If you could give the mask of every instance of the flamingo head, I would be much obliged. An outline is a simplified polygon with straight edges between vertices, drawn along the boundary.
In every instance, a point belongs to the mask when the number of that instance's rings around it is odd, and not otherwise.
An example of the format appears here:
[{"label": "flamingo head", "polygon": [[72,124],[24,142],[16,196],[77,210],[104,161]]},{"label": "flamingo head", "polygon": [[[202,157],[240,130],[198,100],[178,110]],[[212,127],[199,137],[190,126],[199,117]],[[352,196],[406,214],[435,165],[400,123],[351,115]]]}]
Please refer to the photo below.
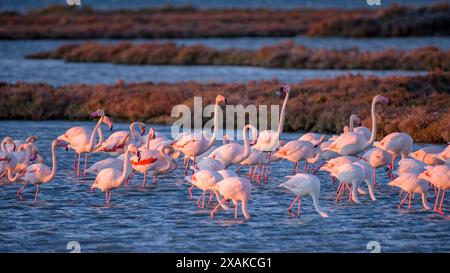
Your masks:
[{"label": "flamingo head", "polygon": [[376,97],[375,95],[374,101],[377,102],[381,102],[385,104],[388,104],[389,102],[389,98],[379,95],[377,95]]},{"label": "flamingo head", "polygon": [[221,95],[217,95],[216,100],[216,104],[220,104],[222,103],[226,104],[227,103],[227,99],[223,96]]},{"label": "flamingo head", "polygon": [[361,120],[356,114],[352,114],[350,117],[351,122],[359,126],[361,125]]},{"label": "flamingo head", "polygon": [[290,91],[290,86],[287,84],[282,84],[279,91],[282,92],[286,93],[287,95]]},{"label": "flamingo head", "polygon": [[99,109],[91,113],[90,118],[91,116],[91,119],[104,116],[105,114],[103,110]]},{"label": "flamingo head", "polygon": [[26,140],[27,143],[33,143],[37,141],[38,139],[38,137],[33,135],[31,136],[29,136]]},{"label": "flamingo head", "polygon": [[55,146],[60,147],[64,147],[67,152],[68,150],[68,144],[64,141],[57,139],[56,138],[53,142]]},{"label": "flamingo head", "polygon": [[140,130],[140,134],[143,135],[145,134],[146,130],[146,128],[145,123],[141,122],[138,122],[138,126]]},{"label": "flamingo head", "polygon": [[149,133],[150,139],[155,139],[155,132],[153,128],[150,128]]},{"label": "flamingo head", "polygon": [[4,138],[2,142],[2,143],[9,144],[13,146],[13,152],[16,148],[16,144],[15,144],[13,139],[10,137],[8,136]]},{"label": "flamingo head", "polygon": [[113,124],[109,117],[105,116],[103,116],[103,118],[102,123],[106,124],[109,128],[111,132],[113,129]]},{"label": "flamingo head", "polygon": [[137,156],[137,162],[139,162],[141,158],[141,156],[140,152],[136,147],[135,145],[131,143],[131,144],[128,145],[127,150],[127,151],[132,153],[133,154]]}]

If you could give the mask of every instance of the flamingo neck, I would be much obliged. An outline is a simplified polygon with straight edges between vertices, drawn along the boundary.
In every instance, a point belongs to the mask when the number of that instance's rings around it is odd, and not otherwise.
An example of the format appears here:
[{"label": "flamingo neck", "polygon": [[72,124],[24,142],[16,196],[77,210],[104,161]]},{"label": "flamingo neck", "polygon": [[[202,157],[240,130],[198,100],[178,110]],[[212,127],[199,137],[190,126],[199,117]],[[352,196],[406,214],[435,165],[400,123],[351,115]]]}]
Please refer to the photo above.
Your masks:
[{"label": "flamingo neck", "polygon": [[45,183],[51,180],[55,177],[56,173],[57,165],[55,149],[56,151],[56,141],[53,141],[51,150],[52,152],[52,170],[49,176],[45,177],[43,180]]},{"label": "flamingo neck", "polygon": [[164,168],[159,172],[164,173],[170,170],[172,166],[172,159],[168,153],[166,153],[166,149],[170,149],[172,147],[169,145],[163,145],[160,149],[160,153],[161,155],[164,159],[165,164]]},{"label": "flamingo neck", "polygon": [[150,146],[151,139],[151,135],[150,132],[149,132],[146,139],[145,146],[146,150],[149,150]]},{"label": "flamingo neck", "polygon": [[287,104],[289,97],[289,93],[287,92],[282,106],[281,113],[279,120],[279,124],[277,132],[277,138],[279,139],[282,133],[284,127],[285,117],[285,112]]},{"label": "flamingo neck", "polygon": [[354,128],[354,125],[355,119],[352,115],[350,118],[349,128],[349,132],[353,132]]},{"label": "flamingo neck", "polygon": [[20,174],[19,172],[16,173],[14,177],[12,174],[13,170],[12,170],[11,166],[8,165],[7,168],[7,178],[9,182],[13,182],[17,181],[18,178]]},{"label": "flamingo neck", "polygon": [[7,152],[6,143],[6,141],[4,140],[2,141],[0,147],[1,145],[1,149],[3,152]]},{"label": "flamingo neck", "polygon": [[377,132],[376,115],[376,102],[375,98],[372,102],[371,109],[372,127],[371,137],[370,138],[368,142],[366,143],[365,148],[369,147],[370,146],[374,143],[376,136]]},{"label": "flamingo neck", "polygon": [[240,162],[246,159],[250,154],[250,147],[249,140],[248,131],[250,128],[253,130],[248,124],[243,127],[244,143],[244,152],[239,158],[238,162]]},{"label": "flamingo neck", "polygon": [[93,151],[91,150],[95,147],[93,146],[94,144],[95,136],[104,118],[103,115],[98,121],[96,125],[92,131],[91,132],[90,138],[88,146],[89,147],[89,151]]},{"label": "flamingo neck", "polygon": [[23,151],[25,148],[25,157],[21,164],[26,164],[28,165],[30,161],[32,154],[32,149],[30,144],[24,144],[19,147],[18,151]]},{"label": "flamingo neck", "polygon": [[96,143],[95,148],[99,147],[102,144],[103,140],[103,135],[102,131],[101,126],[97,128],[98,138],[99,136],[97,144]]},{"label": "flamingo neck", "polygon": [[211,138],[209,140],[208,146],[206,150],[213,146],[216,139],[216,136],[218,129],[219,120],[218,113],[219,106],[216,102],[214,110],[214,125],[213,134]]},{"label": "flamingo neck", "polygon": [[140,146],[144,141],[142,137],[135,129],[136,122],[134,122],[130,124],[130,131],[135,138],[138,139],[139,145]]},{"label": "flamingo neck", "polygon": [[115,181],[114,186],[116,187],[120,187],[120,185],[124,182],[128,175],[127,175],[131,168],[130,157],[130,151],[126,149],[125,153],[123,167],[123,171],[120,177]]},{"label": "flamingo neck", "polygon": [[326,217],[328,216],[322,209],[319,203],[318,196],[318,194],[314,193],[311,194],[311,195],[313,203],[313,205],[317,213],[321,215],[322,217]]}]

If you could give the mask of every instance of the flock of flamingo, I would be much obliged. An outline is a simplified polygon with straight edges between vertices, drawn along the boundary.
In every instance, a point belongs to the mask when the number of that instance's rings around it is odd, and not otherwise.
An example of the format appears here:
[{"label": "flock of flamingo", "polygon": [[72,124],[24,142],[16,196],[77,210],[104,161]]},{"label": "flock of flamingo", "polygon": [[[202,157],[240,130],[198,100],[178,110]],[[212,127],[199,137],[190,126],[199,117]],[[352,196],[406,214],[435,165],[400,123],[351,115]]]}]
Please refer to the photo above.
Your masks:
[{"label": "flock of flamingo", "polygon": [[[450,187],[450,144],[445,148],[438,146],[427,146],[412,152],[413,140],[408,134],[400,132],[391,133],[377,142],[376,105],[388,103],[388,98],[378,95],[373,98],[371,107],[372,129],[360,126],[360,119],[355,114],[351,115],[349,124],[341,135],[335,135],[328,139],[323,135],[312,133],[303,134],[299,139],[286,142],[281,140],[290,89],[289,85],[282,85],[280,91],[285,94],[278,129],[259,132],[253,125],[247,125],[243,128],[244,144],[230,141],[223,135],[223,145],[213,149],[218,133],[218,126],[214,126],[213,134],[209,139],[204,131],[183,134],[173,140],[151,129],[145,137],[146,125],[140,122],[131,123],[129,131],[116,131],[103,141],[101,126],[106,125],[112,130],[112,122],[101,109],[93,112],[90,118],[99,118],[93,130],[82,127],[72,127],[51,143],[52,167],[45,165],[34,143],[39,139],[35,135],[23,140],[15,140],[8,136],[1,141],[0,164],[0,178],[8,182],[24,183],[17,193],[19,199],[28,183],[36,186],[35,201],[37,200],[41,184],[50,182],[55,176],[57,168],[56,146],[75,151],[73,167],[77,176],[96,175],[91,191],[98,189],[105,193],[106,205],[110,204],[112,190],[123,185],[127,188],[136,172],[143,174],[143,187],[146,187],[147,175],[151,174],[155,185],[159,176],[175,171],[179,156],[184,154],[184,179],[192,186],[188,188],[190,198],[195,187],[203,191],[196,206],[204,208],[206,195],[209,191],[209,204],[216,198],[217,202],[210,214],[211,219],[219,209],[229,210],[228,200],[233,201],[235,220],[238,214],[238,202],[241,202],[242,212],[246,219],[250,218],[247,207],[253,184],[269,183],[271,161],[285,160],[293,162],[292,174],[280,186],[297,195],[287,211],[292,214],[293,207],[298,203],[297,214],[299,218],[302,197],[311,196],[314,209],[323,217],[329,217],[319,204],[321,180],[315,174],[319,171],[328,172],[332,182],[338,181],[336,203],[348,192],[348,202],[360,203],[358,195],[366,195],[365,184],[371,200],[376,201],[375,192],[377,185],[376,168],[384,168],[390,181],[387,185],[401,188],[399,208],[407,201],[410,209],[414,194],[420,194],[424,209],[430,209],[427,199],[434,194],[434,211],[444,215],[443,205],[446,192]],[[88,168],[88,157],[91,152],[108,153],[111,157],[95,163]],[[217,111],[227,100],[219,94],[215,102],[214,124],[219,123]],[[83,170],[79,169],[83,152],[85,156]],[[248,167],[248,174],[239,174],[242,167]],[[229,170],[232,165],[237,165],[236,171]],[[251,130],[252,140],[248,139]]]}]

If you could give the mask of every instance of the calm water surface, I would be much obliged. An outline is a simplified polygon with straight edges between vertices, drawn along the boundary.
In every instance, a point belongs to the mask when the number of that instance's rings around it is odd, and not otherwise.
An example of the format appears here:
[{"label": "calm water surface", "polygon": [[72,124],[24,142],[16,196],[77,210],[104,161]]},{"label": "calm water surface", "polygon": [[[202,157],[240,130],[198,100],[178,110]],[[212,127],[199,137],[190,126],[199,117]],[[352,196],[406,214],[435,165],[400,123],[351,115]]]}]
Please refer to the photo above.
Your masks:
[{"label": "calm water surface", "polygon": [[[29,186],[24,193],[24,201],[19,201],[15,194],[20,184],[0,185],[0,252],[65,252],[68,241],[79,241],[83,252],[126,252],[131,251],[154,252],[286,252],[367,252],[366,246],[369,241],[379,241],[382,252],[450,252],[450,218],[423,210],[418,196],[411,211],[397,209],[398,191],[386,186],[387,178],[382,169],[377,173],[381,181],[376,193],[377,201],[372,203],[367,196],[362,196],[360,205],[334,202],[337,184],[332,184],[327,174],[318,172],[322,183],[321,194],[321,204],[330,215],[327,219],[321,218],[312,208],[310,198],[304,199],[301,220],[288,216],[287,208],[295,196],[277,187],[290,172],[292,165],[285,162],[276,162],[271,166],[272,176],[268,184],[254,185],[249,205],[250,221],[243,221],[240,213],[240,221],[233,221],[233,211],[219,211],[213,221],[209,217],[210,207],[203,209],[196,208],[196,200],[188,200],[188,185],[184,183],[181,169],[159,179],[157,186],[151,185],[144,190],[141,186],[142,175],[135,176],[131,188],[121,188],[114,190],[110,207],[104,207],[104,194],[98,191],[91,193],[90,187],[94,180],[93,176],[78,179],[71,168],[73,153],[58,149],[58,171],[55,179],[42,187],[39,202],[33,203],[34,186]],[[80,125],[92,127],[93,122],[74,122],[52,121],[41,122],[21,121],[0,121],[0,138],[9,135],[15,138],[24,138],[32,133],[41,137],[37,144],[48,164],[51,164],[50,145],[51,141],[70,127]],[[155,125],[155,129],[169,135],[170,127]],[[127,130],[129,124],[117,123],[114,130]],[[284,139],[295,139],[300,134],[283,134]],[[91,158],[91,163],[107,157],[97,154]],[[196,197],[200,195],[199,190],[193,190]]]},{"label": "calm water surface", "polygon": [[[425,72],[390,70],[379,71],[371,70],[321,70],[299,69],[275,69],[255,67],[221,66],[184,66],[152,65],[145,66],[137,65],[117,65],[106,63],[66,63],[60,60],[37,60],[25,59],[24,56],[33,52],[53,49],[68,41],[56,41],[52,40],[38,41],[24,40],[26,41],[0,41],[0,81],[13,83],[18,81],[33,82],[44,82],[53,85],[61,85],[75,83],[84,83],[88,84],[99,83],[115,84],[119,78],[129,82],[140,82],[144,81],[163,82],[195,81],[202,82],[247,82],[253,80],[265,80],[278,79],[282,81],[292,83],[314,78],[328,78],[343,75],[354,74],[384,76],[397,75],[417,75]],[[194,39],[174,40],[178,43],[184,44],[205,43],[211,46],[233,47],[237,44],[243,47],[249,47],[266,43],[278,43],[277,38],[265,38],[261,39],[244,38],[240,39]],[[438,44],[450,44],[450,39],[438,40]],[[333,42],[317,42],[315,43],[333,46]],[[107,43],[118,42],[113,40],[101,40],[100,42]],[[133,42],[143,42],[138,40]],[[341,44],[339,41],[334,43]]]}]

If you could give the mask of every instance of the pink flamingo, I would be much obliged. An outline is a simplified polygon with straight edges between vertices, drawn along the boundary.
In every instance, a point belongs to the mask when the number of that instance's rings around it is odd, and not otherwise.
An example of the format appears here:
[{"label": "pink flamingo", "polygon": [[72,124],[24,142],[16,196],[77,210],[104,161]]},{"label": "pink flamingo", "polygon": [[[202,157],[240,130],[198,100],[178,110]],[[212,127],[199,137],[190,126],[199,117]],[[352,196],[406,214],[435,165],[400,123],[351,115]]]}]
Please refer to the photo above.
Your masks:
[{"label": "pink flamingo", "polygon": [[394,173],[395,175],[400,176],[410,173],[415,174],[419,174],[425,171],[426,164],[418,160],[417,160],[410,158],[404,158],[406,159],[401,159],[398,163],[398,168]]},{"label": "pink flamingo", "polygon": [[[140,122],[132,122],[130,125],[130,131],[117,131],[112,134],[104,141],[97,146],[94,151],[97,152],[104,152],[108,153],[113,156],[117,156],[124,153],[126,144],[133,143],[136,147],[140,147],[144,142],[142,136],[145,132],[146,128],[144,123]],[[140,132],[137,132],[135,128],[137,124],[138,128],[139,126]],[[128,137],[128,141],[126,142],[122,141]]]},{"label": "pink flamingo", "polygon": [[[192,184],[191,188],[189,192],[190,193],[190,197],[192,200],[192,187],[196,187],[202,190],[202,194],[196,203],[199,208],[204,208],[206,191],[210,191],[215,194],[218,201],[220,201],[221,197],[217,189],[214,188],[216,184],[223,179],[222,175],[216,171],[212,170],[202,170],[197,172],[190,177],[189,176],[185,177],[185,180]],[[223,209],[229,209],[223,203]],[[201,205],[199,204],[202,200]]]},{"label": "pink flamingo", "polygon": [[440,153],[439,154],[439,158],[444,161],[447,163],[445,164],[450,164],[450,145],[446,145],[448,146]]},{"label": "pink flamingo", "polygon": [[288,142],[277,150],[274,155],[283,158],[295,163],[294,170],[293,168],[292,174],[299,172],[299,162],[303,160],[307,160],[309,162],[313,162],[317,161],[320,155],[315,152],[314,145],[310,141],[294,140]]},{"label": "pink flamingo", "polygon": [[368,177],[366,172],[363,167],[355,162],[356,163],[348,164],[350,163],[343,164],[333,170],[332,175],[337,178],[340,182],[337,193],[336,201],[338,202],[346,186],[351,189],[349,200],[353,200],[355,203],[359,204],[360,202],[357,196],[357,193],[361,183],[364,182],[367,184],[370,194],[372,200],[375,201],[375,197],[373,193],[373,185],[370,174]]},{"label": "pink flamingo", "polygon": [[29,166],[25,169],[25,172],[22,177],[24,184],[17,193],[17,196],[22,200],[22,193],[25,188],[28,184],[36,185],[35,201],[37,201],[41,183],[47,183],[51,181],[55,177],[56,173],[57,166],[56,153],[56,147],[59,146],[63,147],[67,150],[68,149],[67,144],[63,141],[56,139],[52,143],[51,149],[52,155],[52,166],[51,168],[46,165],[39,163],[33,164]]},{"label": "pink flamingo", "polygon": [[95,136],[102,123],[107,124],[112,131],[113,126],[110,120],[105,115],[103,110],[98,110],[90,114],[92,118],[100,117],[100,118],[93,130],[89,132],[89,129],[82,127],[73,127],[68,130],[62,135],[57,138],[60,140],[69,143],[69,148],[74,149],[78,156],[77,171],[76,175],[79,176],[80,168],[81,154],[86,152],[83,176],[85,176],[86,170],[87,165],[88,155],[94,148],[94,144]]},{"label": "pink flamingo", "polygon": [[[446,192],[450,187],[450,166],[446,165],[438,165],[430,168],[430,166],[426,167],[427,170],[419,175],[418,177],[426,180],[436,188],[438,189],[436,196],[434,207],[434,211],[444,215],[443,208],[443,204]],[[440,203],[439,201],[440,198]]]},{"label": "pink flamingo", "polygon": [[320,185],[320,181],[315,175],[307,174],[297,174],[294,176],[286,176],[290,179],[285,182],[280,184],[279,186],[287,189],[293,193],[297,196],[288,208],[288,212],[291,213],[293,207],[298,200],[298,207],[297,216],[300,217],[301,202],[301,198],[305,196],[310,195],[312,199],[314,208],[319,215],[325,218],[329,215],[323,211],[319,203]]},{"label": "pink flamingo", "polygon": [[214,129],[212,137],[209,140],[206,136],[206,132],[203,130],[197,133],[185,133],[181,135],[179,139],[175,140],[172,144],[175,149],[180,151],[188,157],[188,159],[185,165],[185,176],[189,166],[189,159],[192,158],[194,165],[197,156],[202,154],[212,147],[216,139],[217,131],[218,131],[219,119],[218,113],[219,109],[219,104],[226,103],[226,98],[220,95],[216,97],[214,112]]},{"label": "pink flamingo", "polygon": [[388,98],[378,95],[373,98],[371,109],[372,123],[372,131],[370,139],[368,141],[363,135],[353,132],[345,133],[341,135],[327,148],[338,153],[342,155],[356,155],[363,151],[369,147],[374,143],[376,136],[377,127],[376,122],[376,104],[380,102],[384,103],[388,103]]},{"label": "pink flamingo", "polygon": [[196,165],[191,166],[191,169],[195,172],[208,169],[217,171],[226,169],[225,168],[225,166],[223,163],[216,159],[208,158],[204,158],[195,164]]},{"label": "pink flamingo", "polygon": [[325,140],[325,136],[320,134],[314,133],[306,133],[299,137],[298,140],[303,141],[308,141],[312,143],[314,147],[318,146],[319,145]]},{"label": "pink flamingo", "polygon": [[374,144],[375,147],[380,148],[391,153],[393,155],[391,164],[392,168],[392,172],[394,169],[394,164],[396,159],[399,154],[402,156],[402,159],[406,158],[411,153],[411,149],[413,144],[413,139],[408,134],[404,133],[395,132],[390,134],[385,137],[379,142]]},{"label": "pink flamingo", "polygon": [[440,158],[440,154],[444,151],[441,147],[433,146],[426,146],[414,152],[409,153],[409,156],[426,164],[431,166],[444,164],[445,162],[444,160]]},{"label": "pink flamingo", "polygon": [[392,161],[392,155],[388,152],[382,149],[378,148],[373,148],[369,150],[361,157],[368,162],[373,169],[373,179],[375,187],[376,185],[376,169],[383,166],[388,166],[389,169],[392,169],[392,166],[390,165]]},{"label": "pink flamingo", "polygon": [[229,177],[217,183],[213,187],[213,189],[218,191],[223,198],[214,209],[210,212],[210,217],[213,218],[215,213],[223,203],[226,200],[232,200],[235,206],[235,213],[234,218],[236,221],[237,217],[238,202],[240,201],[242,204],[242,212],[244,216],[247,220],[251,218],[247,210],[247,205],[249,197],[251,192],[252,186],[250,182],[247,178],[241,177]]},{"label": "pink flamingo", "polygon": [[[260,159],[259,164],[262,168],[262,176],[266,176],[266,181],[268,181],[271,154],[277,149],[279,145],[279,141],[283,130],[285,118],[285,113],[290,91],[290,86],[286,84],[282,84],[280,89],[280,93],[285,92],[285,98],[282,107],[281,111],[281,115],[279,119],[279,125],[277,131],[269,130],[264,131],[260,133],[256,143],[253,147],[261,152],[261,156]],[[264,153],[268,154],[267,155],[267,164],[266,169],[264,174],[263,160],[262,159]]]},{"label": "pink flamingo", "polygon": [[103,192],[105,192],[106,200],[106,205],[109,205],[113,189],[120,187],[127,178],[131,168],[130,157],[130,152],[136,155],[139,160],[140,154],[138,149],[133,144],[129,144],[125,152],[122,170],[113,168],[109,168],[101,170],[97,175],[95,181],[91,187],[92,193],[96,187]]},{"label": "pink flamingo", "polygon": [[257,129],[253,126],[248,124],[243,127],[244,145],[243,147],[238,143],[232,142],[234,143],[229,143],[221,146],[214,150],[208,157],[214,159],[218,160],[224,164],[226,168],[233,164],[239,163],[247,158],[250,154],[250,143],[248,133],[248,131],[250,128],[255,135]]},{"label": "pink flamingo", "polygon": [[345,126],[344,129],[344,133],[353,132],[359,134],[363,136],[368,140],[371,136],[371,132],[369,128],[360,126],[356,127],[355,128],[355,124],[360,124],[361,122],[360,118],[355,114],[352,114],[350,117],[350,121],[349,126]]},{"label": "pink flamingo", "polygon": [[408,208],[411,208],[411,204],[413,195],[415,193],[421,194],[422,198],[423,207],[427,210],[431,208],[428,206],[427,197],[429,185],[427,181],[423,179],[419,178],[418,174],[410,173],[406,173],[389,182],[388,185],[398,187],[403,191],[407,193],[403,198],[403,200],[401,196],[401,202],[399,203],[398,208],[401,208],[407,197],[409,197]]},{"label": "pink flamingo", "polygon": [[172,158],[169,153],[173,153],[173,148],[170,144],[166,144],[159,147],[159,150],[154,150],[140,149],[140,157],[138,158],[135,156],[131,158],[131,164],[134,170],[144,174],[143,187],[147,186],[146,185],[146,179],[148,171],[152,171],[154,184],[156,184],[157,178],[158,175],[165,174],[170,172],[176,169],[176,164]]}]

